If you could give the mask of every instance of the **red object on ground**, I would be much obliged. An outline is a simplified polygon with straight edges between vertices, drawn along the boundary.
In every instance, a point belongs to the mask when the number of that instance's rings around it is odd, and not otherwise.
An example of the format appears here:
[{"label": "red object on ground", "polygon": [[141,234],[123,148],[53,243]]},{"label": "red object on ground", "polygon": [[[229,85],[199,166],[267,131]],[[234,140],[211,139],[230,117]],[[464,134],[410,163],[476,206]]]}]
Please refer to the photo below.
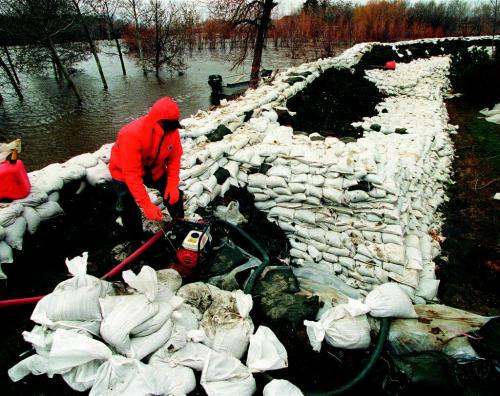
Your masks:
[{"label": "red object on ground", "polygon": [[[159,230],[157,233],[138,249],[116,266],[103,276],[100,278],[105,280],[112,277],[116,275],[126,266],[132,262],[136,259],[150,247],[159,239],[164,235],[163,230]],[[24,298],[20,298],[7,300],[0,300],[0,309],[3,308],[19,305],[23,305],[32,304],[36,303],[46,295],[38,296]]]},{"label": "red object on ground", "polygon": [[22,161],[20,159],[13,162],[7,160],[0,163],[0,199],[18,199],[26,197],[30,193],[31,185],[26,170]]},{"label": "red object on ground", "polygon": [[192,270],[186,267],[185,267],[178,263],[171,263],[168,268],[176,270],[181,276],[183,278],[188,278],[192,276],[193,272]]},{"label": "red object on ground", "polygon": [[180,264],[185,267],[191,269],[195,267],[196,267],[198,259],[198,253],[196,252],[185,249],[179,249],[176,253],[177,258]]},{"label": "red object on ground", "polygon": [[394,70],[396,69],[396,62],[394,61],[387,61],[385,65],[385,69]]}]

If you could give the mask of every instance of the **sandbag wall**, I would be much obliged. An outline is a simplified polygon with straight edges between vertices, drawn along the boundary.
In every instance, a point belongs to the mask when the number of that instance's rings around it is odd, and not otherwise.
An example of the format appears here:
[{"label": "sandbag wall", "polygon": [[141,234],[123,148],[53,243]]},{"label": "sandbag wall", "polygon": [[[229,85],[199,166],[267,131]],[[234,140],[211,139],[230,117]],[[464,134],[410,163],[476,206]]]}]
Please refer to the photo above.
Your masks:
[{"label": "sandbag wall", "polygon": [[295,272],[305,288],[315,291],[329,285],[354,298],[364,296],[377,285],[391,280],[399,283],[417,304],[435,299],[439,282],[435,277],[433,259],[439,252],[438,238],[440,222],[435,210],[445,198],[444,185],[449,179],[453,151],[449,135],[455,128],[449,125],[443,98],[449,88],[447,74],[451,63],[448,57],[416,61],[399,67],[396,71],[369,71],[366,77],[391,96],[378,106],[379,114],[358,124],[365,129],[364,137],[355,142],[345,143],[335,138],[322,138],[319,134],[295,135],[292,128],[278,125],[276,112],[268,105],[255,109],[251,119],[217,142],[209,142],[203,136],[187,143],[190,156],[185,158],[181,175],[190,210],[205,206],[216,197],[225,193],[231,185],[245,187],[254,195],[257,209],[267,212],[270,220],[276,222],[286,233],[292,246],[291,253],[292,263],[299,266]]}]

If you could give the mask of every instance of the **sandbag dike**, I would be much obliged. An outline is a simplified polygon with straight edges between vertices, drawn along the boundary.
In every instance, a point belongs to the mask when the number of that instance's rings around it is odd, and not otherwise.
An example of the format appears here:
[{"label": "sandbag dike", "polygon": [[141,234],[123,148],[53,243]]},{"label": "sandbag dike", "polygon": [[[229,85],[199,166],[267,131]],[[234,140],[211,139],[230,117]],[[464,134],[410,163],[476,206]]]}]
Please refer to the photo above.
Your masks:
[{"label": "sandbag dike", "polygon": [[[449,179],[449,167],[453,152],[448,135],[455,128],[448,125],[443,100],[448,88],[449,58],[434,58],[401,65],[396,72],[370,71],[367,77],[390,96],[376,106],[378,114],[360,121],[355,127],[364,131],[364,137],[354,142],[345,143],[334,137],[317,140],[318,136],[293,135],[294,129],[278,124],[278,112],[284,110],[285,102],[331,67],[350,68],[371,48],[373,44],[359,44],[337,58],[318,61],[292,69],[279,75],[272,85],[264,86],[210,113],[201,113],[184,121],[183,142],[185,154],[182,165],[182,187],[186,193],[186,212],[195,212],[206,207],[221,195],[231,194],[231,187],[238,187],[252,194],[255,208],[261,211],[285,233],[291,246],[290,255],[292,267],[303,292],[319,293],[331,298],[334,289],[352,297],[361,298],[376,285],[388,281],[397,281],[416,303],[433,301],[439,282],[435,279],[433,259],[439,252],[439,238],[440,217],[434,213],[444,198],[444,186]],[[83,155],[66,164],[56,164],[30,175],[33,184],[46,194],[41,201],[31,206],[36,210],[49,196],[57,202],[57,195],[51,195],[69,180],[99,184],[109,179],[105,165],[109,158],[109,145],[95,153]],[[291,84],[285,80],[306,72],[311,73],[301,81]],[[26,214],[17,206],[14,222]],[[221,124],[227,129],[212,135]],[[332,370],[325,370],[324,375],[327,379]],[[158,202],[158,195],[151,191],[154,200]],[[325,359],[323,367],[331,367]]]}]

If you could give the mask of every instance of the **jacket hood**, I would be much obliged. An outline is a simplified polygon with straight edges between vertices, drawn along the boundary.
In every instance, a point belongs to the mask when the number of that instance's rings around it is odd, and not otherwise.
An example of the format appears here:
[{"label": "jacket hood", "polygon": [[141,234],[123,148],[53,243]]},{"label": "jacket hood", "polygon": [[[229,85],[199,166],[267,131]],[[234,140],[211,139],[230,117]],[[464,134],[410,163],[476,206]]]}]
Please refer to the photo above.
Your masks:
[{"label": "jacket hood", "polygon": [[178,106],[176,102],[172,98],[168,97],[164,97],[155,102],[151,108],[147,116],[147,122],[150,127],[153,128],[154,124],[161,120],[165,119],[172,120],[179,120],[180,115],[180,111]]}]

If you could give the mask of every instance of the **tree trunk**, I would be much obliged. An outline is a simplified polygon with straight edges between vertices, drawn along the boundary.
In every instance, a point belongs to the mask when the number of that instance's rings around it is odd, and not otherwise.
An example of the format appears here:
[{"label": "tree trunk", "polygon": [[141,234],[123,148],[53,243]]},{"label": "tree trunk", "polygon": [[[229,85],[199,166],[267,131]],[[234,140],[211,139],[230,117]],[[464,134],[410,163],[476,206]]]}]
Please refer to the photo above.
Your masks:
[{"label": "tree trunk", "polygon": [[122,71],[124,76],[126,76],[126,71],[125,67],[122,53],[120,44],[118,38],[115,37],[115,41],[118,52],[118,53],[120,60]]},{"label": "tree trunk", "polygon": [[53,58],[51,59],[53,68],[54,75],[56,80],[59,80],[59,76],[57,67],[55,62]]},{"label": "tree trunk", "polygon": [[103,86],[104,90],[108,89],[107,83],[102,69],[98,55],[96,50],[95,45],[91,37],[90,32],[81,12],[77,0],[71,0],[74,6],[79,18],[83,28],[89,45],[92,53],[96,62]]},{"label": "tree trunk", "polygon": [[261,65],[263,48],[271,18],[271,13],[276,4],[271,0],[266,0],[264,6],[262,16],[259,22],[253,57],[250,79],[250,88],[256,88],[258,84],[259,80],[259,73]]},{"label": "tree trunk", "polygon": [[160,34],[159,29],[160,29],[158,17],[158,3],[156,3],[155,6],[155,15],[154,13],[155,21],[155,75],[158,79],[159,77],[160,65],[160,40],[159,36]]},{"label": "tree trunk", "polygon": [[17,74],[8,50],[7,46],[4,45],[4,50],[6,54],[7,58],[7,60],[12,71],[14,77],[18,85],[20,85],[21,84]]},{"label": "tree trunk", "polygon": [[55,62],[59,69],[62,73],[70,88],[73,92],[79,104],[83,102],[82,98],[77,87],[71,78],[67,70],[63,64],[57,52],[50,36],[47,34],[47,43],[50,51]]},{"label": "tree trunk", "polygon": [[24,98],[15,79],[10,70],[1,57],[0,56],[0,67],[4,70],[8,77],[10,82],[14,89],[20,101],[24,101]]},{"label": "tree trunk", "polygon": [[142,43],[140,35],[139,26],[139,22],[137,12],[137,10],[134,3],[133,12],[135,24],[135,36],[139,52],[139,56],[142,70],[143,70],[143,75],[146,76],[147,74],[147,70],[145,66],[145,63],[143,53]]}]

